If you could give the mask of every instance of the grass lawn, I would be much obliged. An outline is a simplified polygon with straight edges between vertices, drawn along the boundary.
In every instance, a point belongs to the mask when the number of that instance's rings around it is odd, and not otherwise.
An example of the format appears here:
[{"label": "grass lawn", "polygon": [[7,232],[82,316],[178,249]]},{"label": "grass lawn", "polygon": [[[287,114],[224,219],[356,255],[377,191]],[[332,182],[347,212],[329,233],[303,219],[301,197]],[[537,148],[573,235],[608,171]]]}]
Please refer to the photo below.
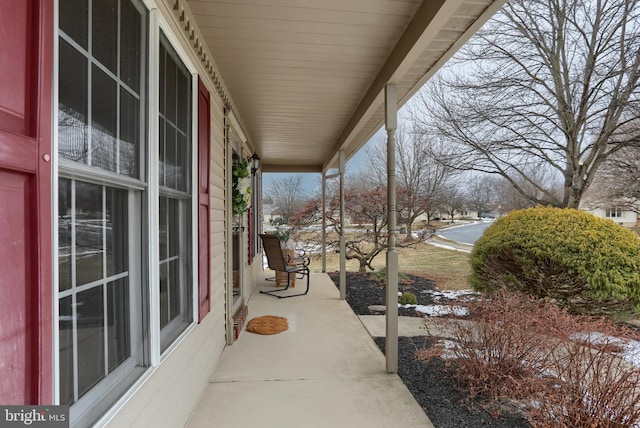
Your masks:
[{"label": "grass lawn", "polygon": [[[470,289],[466,279],[470,273],[469,259],[470,255],[466,253],[438,248],[422,242],[407,248],[398,248],[399,258],[399,272],[423,276],[435,281],[437,286],[441,290],[455,290]],[[339,255],[332,252],[327,252],[327,272],[339,271]],[[374,260],[373,265],[377,271],[384,268],[386,253],[382,251]],[[321,255],[312,258],[311,271],[321,272],[322,267]],[[346,271],[358,272],[358,265],[357,260],[347,260]]]}]

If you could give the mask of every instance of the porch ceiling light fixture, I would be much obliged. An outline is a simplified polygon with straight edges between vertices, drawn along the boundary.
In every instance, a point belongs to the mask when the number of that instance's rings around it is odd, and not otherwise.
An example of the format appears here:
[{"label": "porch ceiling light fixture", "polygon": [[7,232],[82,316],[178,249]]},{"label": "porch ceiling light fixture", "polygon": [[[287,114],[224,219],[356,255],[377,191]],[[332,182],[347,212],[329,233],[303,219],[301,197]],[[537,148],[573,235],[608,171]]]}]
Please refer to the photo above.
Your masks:
[{"label": "porch ceiling light fixture", "polygon": [[260,164],[260,159],[256,152],[250,157],[248,159],[249,163],[250,161],[251,167],[251,171],[254,176],[255,174],[259,168]]}]

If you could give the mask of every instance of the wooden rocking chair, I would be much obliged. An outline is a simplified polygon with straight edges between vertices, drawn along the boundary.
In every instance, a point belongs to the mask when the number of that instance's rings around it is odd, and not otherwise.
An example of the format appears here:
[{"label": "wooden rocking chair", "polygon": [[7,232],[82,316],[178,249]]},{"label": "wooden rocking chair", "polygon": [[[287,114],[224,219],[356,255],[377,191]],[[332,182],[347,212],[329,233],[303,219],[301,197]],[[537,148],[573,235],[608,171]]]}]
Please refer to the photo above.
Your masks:
[{"label": "wooden rocking chair", "polygon": [[[287,298],[305,295],[309,292],[310,272],[309,267],[310,259],[307,257],[296,257],[292,258],[283,254],[280,241],[276,235],[260,234],[262,241],[269,269],[276,271],[287,273],[287,284],[285,288],[273,290],[261,290],[260,293],[269,295],[280,298]],[[304,293],[279,295],[281,294],[274,294],[289,290],[292,276],[300,275],[300,279],[306,277],[306,289]]]}]

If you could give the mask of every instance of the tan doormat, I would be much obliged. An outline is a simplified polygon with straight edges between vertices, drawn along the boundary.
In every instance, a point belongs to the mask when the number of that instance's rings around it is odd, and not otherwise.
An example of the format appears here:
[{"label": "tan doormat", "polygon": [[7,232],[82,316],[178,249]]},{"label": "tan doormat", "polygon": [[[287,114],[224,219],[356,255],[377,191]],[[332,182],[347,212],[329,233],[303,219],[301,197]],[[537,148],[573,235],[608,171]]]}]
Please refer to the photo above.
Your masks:
[{"label": "tan doormat", "polygon": [[254,333],[266,335],[277,334],[288,329],[288,323],[287,318],[269,315],[257,317],[249,321],[247,325],[246,330]]}]

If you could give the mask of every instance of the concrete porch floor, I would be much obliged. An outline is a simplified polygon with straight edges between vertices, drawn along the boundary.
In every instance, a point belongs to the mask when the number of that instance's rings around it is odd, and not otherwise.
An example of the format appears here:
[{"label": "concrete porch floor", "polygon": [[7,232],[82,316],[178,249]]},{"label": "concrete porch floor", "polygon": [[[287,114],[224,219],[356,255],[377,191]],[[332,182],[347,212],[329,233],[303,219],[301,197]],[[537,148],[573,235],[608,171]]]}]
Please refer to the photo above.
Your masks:
[{"label": "concrete porch floor", "polygon": [[[225,349],[207,388],[187,425],[188,428],[233,427],[243,428],[362,427],[434,427],[398,375],[386,373],[384,357],[359,319],[345,301],[339,300],[339,292],[326,274],[314,273],[311,277],[311,286],[309,295],[287,299],[279,299],[255,292],[248,302],[249,312],[248,320],[261,315],[276,315],[288,318],[289,329],[281,334],[265,336],[243,331],[237,341]],[[272,288],[274,283],[265,281],[258,289]],[[293,291],[300,292],[304,285],[299,283]]]}]

